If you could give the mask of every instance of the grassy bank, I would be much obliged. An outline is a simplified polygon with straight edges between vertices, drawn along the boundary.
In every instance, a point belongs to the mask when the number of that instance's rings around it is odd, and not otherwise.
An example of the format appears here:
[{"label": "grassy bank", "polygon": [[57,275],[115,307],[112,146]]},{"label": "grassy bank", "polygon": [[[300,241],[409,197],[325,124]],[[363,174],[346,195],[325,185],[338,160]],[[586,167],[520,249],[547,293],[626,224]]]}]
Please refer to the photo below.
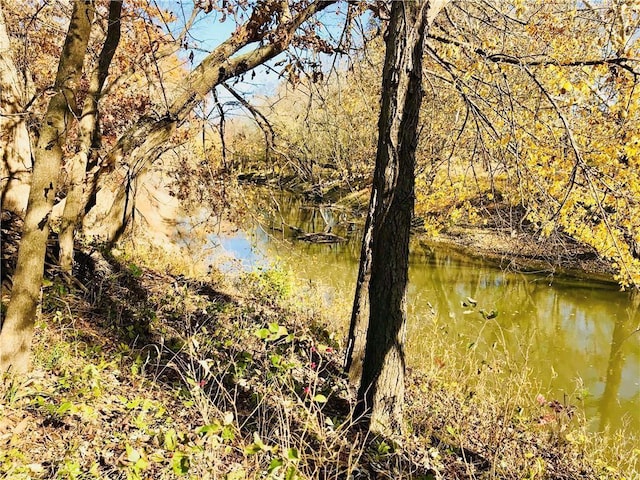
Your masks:
[{"label": "grassy bank", "polygon": [[307,291],[303,297],[284,271],[276,269],[253,272],[231,280],[215,272],[202,279],[182,276],[179,264],[155,252],[142,256],[129,253],[105,259],[97,254],[83,257],[80,284],[71,289],[54,279],[47,281],[34,344],[34,372],[25,379],[5,377],[0,388],[0,479],[54,478],[69,479],[102,478],[327,479],[402,478],[429,479],[635,479],[640,452],[629,438],[591,435],[576,408],[548,399],[534,386],[526,371],[504,371],[498,359],[493,365],[479,364],[455,352],[433,329],[433,360],[420,372],[409,372],[405,433],[394,438],[371,438],[352,421],[353,394],[341,373],[341,339],[330,331],[318,301]]}]

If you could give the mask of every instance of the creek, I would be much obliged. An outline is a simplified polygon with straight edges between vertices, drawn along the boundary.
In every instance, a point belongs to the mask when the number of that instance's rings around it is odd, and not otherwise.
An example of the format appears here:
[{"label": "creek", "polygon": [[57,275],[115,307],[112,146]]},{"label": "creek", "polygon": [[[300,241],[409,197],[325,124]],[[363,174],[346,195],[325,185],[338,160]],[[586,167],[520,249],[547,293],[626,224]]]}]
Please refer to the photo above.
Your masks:
[{"label": "creek", "polygon": [[[537,386],[548,398],[582,409],[593,431],[607,428],[640,434],[640,331],[640,306],[614,284],[543,273],[504,271],[493,262],[478,258],[471,258],[445,248],[426,248],[415,244],[410,257],[407,346],[409,367],[418,368],[434,360],[430,347],[434,321],[448,338],[452,347],[466,350],[468,355],[490,358],[492,351],[501,350],[511,368],[529,368]],[[210,235],[209,240],[217,247],[207,261],[222,263],[224,269],[248,270],[276,264],[293,274],[300,284],[320,293],[322,301],[335,318],[335,328],[346,333],[358,266],[360,246],[360,228],[346,222],[347,214],[336,209],[310,204],[293,195],[281,192],[257,190],[251,198],[251,220],[235,233]],[[323,232],[330,228],[331,232],[348,239],[344,243],[320,244],[296,240],[300,232]]]}]

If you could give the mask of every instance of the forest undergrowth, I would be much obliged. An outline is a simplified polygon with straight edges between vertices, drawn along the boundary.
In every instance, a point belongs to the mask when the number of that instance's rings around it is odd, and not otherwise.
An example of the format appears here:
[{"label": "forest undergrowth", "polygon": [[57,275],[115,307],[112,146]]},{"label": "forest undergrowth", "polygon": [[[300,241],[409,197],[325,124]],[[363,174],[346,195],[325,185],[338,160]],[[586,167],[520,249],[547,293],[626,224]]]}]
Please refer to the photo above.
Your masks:
[{"label": "forest undergrowth", "polygon": [[13,479],[140,479],[190,478],[209,479],[490,479],[637,479],[640,452],[626,436],[589,434],[585,420],[573,406],[544,398],[524,369],[496,377],[500,364],[482,365],[453,351],[433,329],[433,351],[439,355],[420,372],[409,372],[405,431],[392,438],[370,437],[352,417],[354,394],[342,372],[342,339],[326,321],[330,315],[308,291],[302,295],[287,273],[277,268],[249,272],[231,280],[215,269],[205,278],[185,277],[176,257],[128,252],[115,255],[81,254],[78,281],[72,288],[52,274],[45,282],[42,311],[36,329],[33,372],[25,377],[4,376],[0,389],[0,478]]}]

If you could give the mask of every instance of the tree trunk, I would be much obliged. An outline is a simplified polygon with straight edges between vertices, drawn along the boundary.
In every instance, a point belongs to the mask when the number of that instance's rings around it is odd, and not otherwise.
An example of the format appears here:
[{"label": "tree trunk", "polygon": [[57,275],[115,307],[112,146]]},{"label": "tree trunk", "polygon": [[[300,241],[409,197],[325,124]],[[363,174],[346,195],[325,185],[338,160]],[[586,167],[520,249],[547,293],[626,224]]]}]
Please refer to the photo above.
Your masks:
[{"label": "tree trunk", "polygon": [[[121,162],[126,164],[122,176],[132,181],[122,182],[112,194],[113,200],[108,213],[96,215],[96,221],[109,223],[97,231],[107,243],[114,243],[125,229],[132,213],[131,207],[135,200],[131,188],[136,178],[147,171],[161,149],[162,143],[166,142],[179,124],[187,119],[192,109],[215,87],[225,81],[247,72],[269,60],[286,50],[293,39],[298,28],[307,20],[336,1],[332,0],[324,1],[316,0],[308,5],[293,17],[283,16],[283,22],[270,31],[266,26],[270,22],[271,15],[265,15],[265,8],[269,6],[268,2],[263,4],[259,2],[252,15],[246,23],[238,27],[230,37],[207,56],[185,79],[181,86],[182,91],[176,97],[165,116],[159,119],[143,119],[123,135],[109,155],[106,165],[116,165]],[[238,54],[239,50],[250,44],[259,43],[259,46],[249,52]],[[102,188],[98,195],[109,196],[108,189]],[[99,200],[97,204],[102,204],[105,200]]]},{"label": "tree trunk", "polygon": [[355,388],[359,388],[362,372],[362,365],[365,353],[367,329],[369,322],[369,304],[368,300],[371,269],[371,258],[373,219],[376,204],[377,190],[373,189],[369,204],[368,212],[363,235],[360,258],[358,275],[351,316],[344,370],[348,375],[350,384]]},{"label": "tree trunk", "polygon": [[78,142],[78,152],[70,161],[69,175],[70,183],[61,220],[61,227],[59,235],[60,257],[60,266],[64,272],[71,274],[73,263],[74,233],[78,222],[83,213],[86,178],[86,173],[89,157],[94,154],[92,147],[98,125],[98,105],[108,73],[110,65],[120,40],[122,2],[118,0],[111,0],[109,7],[108,27],[105,41],[98,60],[98,65],[92,75],[89,90],[85,99],[82,113],[79,124],[80,130]]},{"label": "tree trunk", "polygon": [[78,87],[94,14],[94,1],[76,0],[60,60],[54,86],[55,94],[50,100],[36,147],[32,181],[14,278],[11,298],[0,334],[0,371],[12,370],[18,372],[28,371],[30,346],[42,280],[46,247],[49,230],[49,218],[53,205],[62,162],[63,148],[68,128],[73,118],[75,93]]},{"label": "tree trunk", "polygon": [[389,435],[402,430],[402,412],[404,397],[406,314],[406,291],[408,276],[409,235],[414,203],[415,155],[418,137],[417,131],[422,95],[422,55],[426,28],[447,0],[430,2],[421,0],[409,2],[393,2],[389,27],[387,32],[385,62],[383,71],[382,104],[378,127],[379,134],[371,204],[373,208],[371,250],[371,270],[369,284],[369,321],[356,416],[363,416],[372,432]]},{"label": "tree trunk", "polygon": [[31,142],[25,121],[27,117],[23,114],[24,94],[22,90],[22,83],[11,54],[10,41],[7,30],[1,3],[0,4],[0,130],[1,134],[0,139],[0,202],[3,210],[8,210],[22,215],[26,208],[29,189],[29,177],[32,164],[31,153]]}]

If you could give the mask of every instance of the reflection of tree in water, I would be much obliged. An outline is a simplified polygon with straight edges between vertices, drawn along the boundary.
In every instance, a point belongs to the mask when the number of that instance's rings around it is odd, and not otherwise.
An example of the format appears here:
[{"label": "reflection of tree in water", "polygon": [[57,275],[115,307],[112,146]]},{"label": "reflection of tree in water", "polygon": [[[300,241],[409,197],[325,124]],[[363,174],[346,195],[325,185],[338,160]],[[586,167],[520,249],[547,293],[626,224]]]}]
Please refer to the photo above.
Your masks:
[{"label": "reflection of tree in water", "polygon": [[[344,245],[350,251],[360,247],[359,237],[360,233],[355,231],[354,222],[350,221],[346,210],[330,204],[317,204],[306,201],[301,197],[283,191],[279,192],[271,191],[266,192],[261,189],[256,189],[252,191],[253,210],[260,210],[260,218],[253,220],[261,224],[266,231],[283,232],[285,237],[296,239],[300,234],[315,233],[333,233],[340,237],[349,239],[351,245]],[[335,245],[324,245],[328,248],[320,248],[319,251],[342,250]]]},{"label": "reflection of tree in water", "polygon": [[322,205],[318,209],[320,213],[325,224],[325,232],[331,232],[332,228],[335,226],[336,222],[335,217],[331,208],[326,206]]},{"label": "reflection of tree in water", "polygon": [[[622,379],[622,375],[625,364],[625,344],[632,341],[640,332],[640,294],[634,292],[631,301],[626,310],[627,315],[620,315],[617,319],[615,324],[607,368],[605,389],[600,401],[600,420],[599,429],[604,430],[610,426],[614,428],[617,416],[613,414],[620,409],[619,391]],[[631,363],[631,367],[635,372],[634,377],[636,381],[640,380],[640,365]],[[638,423],[638,418],[631,420]]]},{"label": "reflection of tree in water", "polygon": [[[437,250],[423,260],[429,265],[414,265],[411,277],[412,319],[422,319],[428,310],[427,301],[434,307],[439,317],[440,331],[454,342],[474,346],[472,354],[488,361],[496,354],[508,362],[511,368],[531,368],[543,389],[562,400],[565,392],[570,402],[579,401],[574,395],[577,381],[581,378],[589,391],[597,391],[599,380],[598,366],[606,364],[612,332],[616,326],[612,320],[626,314],[628,298],[611,287],[573,279],[556,279],[551,286],[547,278],[536,275],[497,271],[491,264],[460,259],[445,251]],[[428,358],[430,325],[413,324],[410,328],[415,338],[410,341],[412,359]],[[497,318],[485,321],[478,313],[481,305],[485,310],[496,309],[500,312]],[[626,398],[625,405],[614,414],[618,416],[624,412],[633,412],[638,399]],[[479,303],[476,309],[460,306],[468,295]],[[589,415],[596,413],[595,406],[587,405]],[[635,318],[637,310],[627,314]],[[620,368],[625,364],[622,358]]]}]

